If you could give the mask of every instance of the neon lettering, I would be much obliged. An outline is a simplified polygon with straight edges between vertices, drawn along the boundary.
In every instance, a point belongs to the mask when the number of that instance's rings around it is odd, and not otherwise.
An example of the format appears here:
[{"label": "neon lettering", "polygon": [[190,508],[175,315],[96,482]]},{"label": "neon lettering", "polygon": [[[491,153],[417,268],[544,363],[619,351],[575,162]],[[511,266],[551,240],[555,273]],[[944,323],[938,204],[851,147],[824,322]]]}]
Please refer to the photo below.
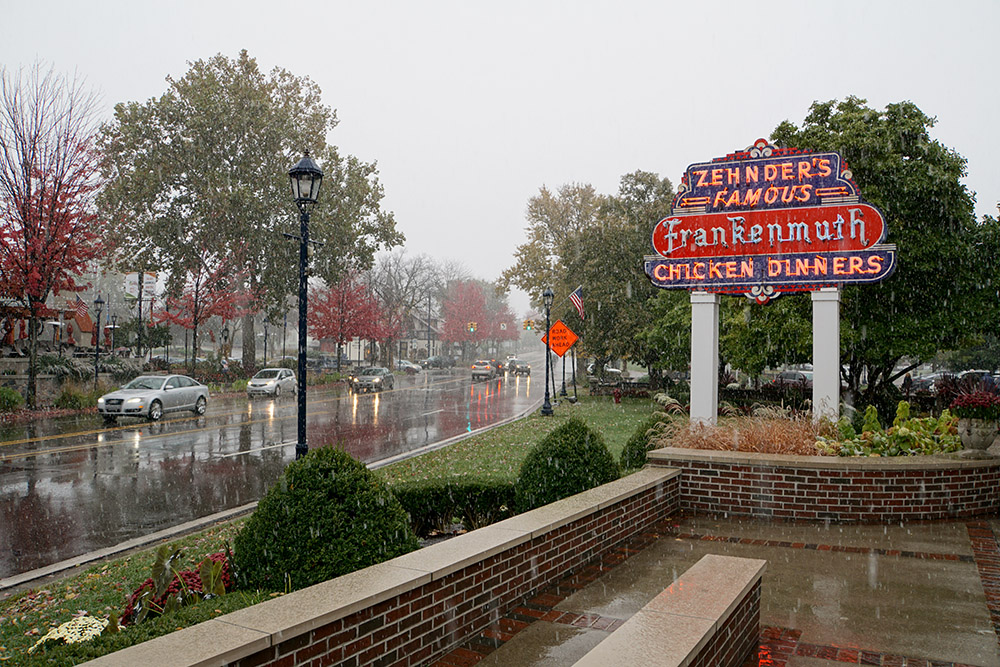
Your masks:
[{"label": "neon lettering", "polygon": [[722,174],[723,170],[721,169],[711,169],[711,180],[709,185],[714,186],[722,186]]},{"label": "neon lettering", "polygon": [[849,256],[849,274],[861,273],[863,265],[863,258],[856,256]]},{"label": "neon lettering", "polygon": [[740,205],[740,192],[738,189],[733,191],[732,195],[727,199],[725,206],[728,207],[734,205]]},{"label": "neon lettering", "polygon": [[855,239],[855,230],[856,226],[860,226],[860,233],[859,237],[863,246],[867,246],[868,242],[865,233],[865,226],[861,209],[855,208],[849,209],[850,217],[850,235],[851,239]]},{"label": "neon lettering", "polygon": [[818,167],[819,171],[819,176],[824,177],[828,176],[832,174],[832,170],[830,164],[830,160],[827,158],[814,158],[814,163],[816,163]]},{"label": "neon lettering", "polygon": [[709,264],[709,278],[717,278],[720,280],[724,279],[720,269],[720,264],[710,261]]},{"label": "neon lettering", "polygon": [[[695,279],[699,280],[703,280],[706,278],[704,273],[705,263],[701,262],[695,262],[692,267],[691,274]],[[702,271],[701,273],[697,272],[700,267]]]},{"label": "neon lettering", "polygon": [[718,208],[723,200],[725,196],[728,192],[728,189],[723,189],[718,191],[717,190],[712,206],[714,208]]},{"label": "neon lettering", "polygon": [[833,271],[834,275],[844,275],[848,273],[845,269],[847,258],[843,257],[833,257]]},{"label": "neon lettering", "polygon": [[775,277],[781,275],[781,261],[769,258],[768,261],[768,277]]},{"label": "neon lettering", "polygon": [[773,181],[777,179],[778,170],[776,165],[772,164],[765,164],[764,167],[764,180],[769,181]]},{"label": "neon lettering", "polygon": [[738,167],[734,168],[730,168],[726,169],[727,179],[728,184],[736,184],[738,185],[740,181],[739,176],[739,168]]},{"label": "neon lettering", "polygon": [[877,274],[882,271],[882,264],[884,257],[877,255],[872,255],[868,257],[869,273]]},{"label": "neon lettering", "polygon": [[796,195],[796,199],[804,202],[810,200],[810,191],[813,186],[808,184],[806,185],[795,186],[798,188],[800,194]]},{"label": "neon lettering", "polygon": [[826,275],[828,271],[828,265],[827,258],[823,256],[817,255],[814,259],[814,266],[815,266],[817,275]]},{"label": "neon lettering", "polygon": [[745,182],[749,184],[749,183],[753,182],[755,183],[759,181],[759,168],[758,164],[753,166],[747,166],[745,170]]},{"label": "neon lettering", "polygon": [[811,166],[810,162],[806,161],[798,161],[798,178],[800,181],[804,179],[813,178],[810,170]]},{"label": "neon lettering", "polygon": [[794,164],[790,162],[784,162],[780,164],[781,180],[790,180],[794,178]]},{"label": "neon lettering", "polygon": [[741,277],[748,277],[748,278],[753,276],[753,259],[748,259],[741,262]]},{"label": "neon lettering", "polygon": [[726,278],[736,278],[740,276],[737,272],[737,263],[734,261],[729,261],[724,264],[725,268]]},{"label": "neon lettering", "polygon": [[709,184],[704,180],[707,174],[707,170],[695,170],[691,173],[698,176],[696,187],[708,187]]},{"label": "neon lettering", "polygon": [[795,187],[784,186],[782,189],[782,193],[781,200],[784,203],[791,203],[794,199],[795,191]]},{"label": "neon lettering", "polygon": [[755,206],[759,203],[761,195],[761,188],[750,190],[752,189],[747,189],[743,203],[744,206]]},{"label": "neon lettering", "polygon": [[772,204],[776,202],[779,195],[779,191],[776,187],[772,185],[765,191],[764,196],[765,203]]}]

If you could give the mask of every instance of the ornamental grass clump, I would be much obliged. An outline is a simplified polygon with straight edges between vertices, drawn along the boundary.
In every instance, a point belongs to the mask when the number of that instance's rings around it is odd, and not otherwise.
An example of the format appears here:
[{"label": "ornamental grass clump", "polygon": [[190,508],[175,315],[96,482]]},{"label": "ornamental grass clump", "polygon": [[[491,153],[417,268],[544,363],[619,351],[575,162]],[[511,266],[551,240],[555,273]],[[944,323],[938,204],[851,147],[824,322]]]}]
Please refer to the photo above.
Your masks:
[{"label": "ornamental grass clump", "polygon": [[950,412],[961,419],[976,419],[986,421],[997,421],[1000,417],[1000,395],[982,390],[958,394],[950,405]]},{"label": "ornamental grass clump", "polygon": [[409,525],[407,514],[382,479],[344,451],[328,447],[311,450],[308,455],[290,464],[262,500],[234,541],[234,562],[238,587],[276,591],[298,589],[382,562],[417,549],[419,544]]},{"label": "ornamental grass clump", "polygon": [[600,433],[593,430],[578,418],[573,418],[552,431],[530,451],[522,463],[515,489],[516,505],[519,511],[527,511],[617,479],[620,475],[619,467]]}]

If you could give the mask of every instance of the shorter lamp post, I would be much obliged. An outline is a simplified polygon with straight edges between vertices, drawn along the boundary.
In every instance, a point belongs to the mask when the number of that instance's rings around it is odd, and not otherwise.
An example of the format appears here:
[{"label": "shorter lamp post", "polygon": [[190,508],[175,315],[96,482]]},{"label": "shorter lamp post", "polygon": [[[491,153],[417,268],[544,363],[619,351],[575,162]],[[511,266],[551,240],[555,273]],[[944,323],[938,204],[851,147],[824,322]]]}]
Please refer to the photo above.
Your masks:
[{"label": "shorter lamp post", "polygon": [[545,388],[543,405],[540,412],[545,416],[553,415],[553,410],[550,402],[549,385],[549,369],[550,347],[550,309],[554,298],[554,294],[550,288],[546,288],[543,293],[543,301],[546,313],[546,334],[545,377]]},{"label": "shorter lamp post", "polygon": [[299,258],[298,327],[298,349],[297,434],[298,438],[295,450],[296,459],[303,458],[308,452],[306,428],[306,372],[308,285],[309,209],[316,203],[324,173],[306,151],[304,156],[289,172],[293,197],[300,213]]},{"label": "shorter lamp post", "polygon": [[96,392],[98,382],[99,357],[100,353],[101,316],[104,302],[99,293],[93,303],[95,308],[97,319],[95,333],[95,364],[94,387]]},{"label": "shorter lamp post", "polygon": [[110,316],[112,327],[111,341],[112,355],[116,349],[116,344],[115,340],[116,336],[117,322],[118,317],[117,314],[113,314]]}]

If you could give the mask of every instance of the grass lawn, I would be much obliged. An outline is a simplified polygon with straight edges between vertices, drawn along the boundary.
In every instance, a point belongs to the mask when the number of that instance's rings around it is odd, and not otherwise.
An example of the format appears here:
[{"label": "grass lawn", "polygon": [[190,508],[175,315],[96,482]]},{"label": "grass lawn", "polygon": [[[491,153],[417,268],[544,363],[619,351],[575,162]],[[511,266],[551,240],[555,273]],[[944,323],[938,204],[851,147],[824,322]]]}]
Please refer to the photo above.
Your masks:
[{"label": "grass lawn", "polygon": [[[177,613],[131,627],[118,635],[101,637],[83,646],[55,646],[28,656],[27,649],[50,629],[83,613],[104,618],[112,611],[120,615],[130,593],[148,577],[158,544],[147,549],[107,561],[38,588],[0,597],[0,664],[72,664],[164,634],[261,601],[276,594],[236,592],[183,609]],[[526,453],[550,431],[573,417],[579,417],[602,434],[614,457],[619,458],[623,446],[638,424],[649,416],[654,404],[648,399],[624,399],[616,405],[610,397],[582,397],[577,404],[561,403],[550,418],[535,413],[525,419],[473,436],[444,448],[378,470],[390,483],[420,479],[448,478],[458,476],[514,481]],[[185,558],[182,569],[192,568],[208,554],[222,550],[243,525],[243,519],[237,519],[170,542],[175,547],[182,548]]]}]

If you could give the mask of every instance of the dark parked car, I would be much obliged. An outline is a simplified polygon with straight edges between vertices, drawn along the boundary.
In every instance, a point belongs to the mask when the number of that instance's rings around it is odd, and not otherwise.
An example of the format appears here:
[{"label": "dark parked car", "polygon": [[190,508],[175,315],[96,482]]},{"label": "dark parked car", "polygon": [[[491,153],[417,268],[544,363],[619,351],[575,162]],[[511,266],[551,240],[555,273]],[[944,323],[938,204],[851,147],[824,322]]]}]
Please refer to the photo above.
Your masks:
[{"label": "dark parked car", "polygon": [[811,371],[802,371],[789,370],[780,372],[770,383],[775,386],[796,387],[806,389],[812,389],[813,385],[813,375]]},{"label": "dark parked car", "polygon": [[420,361],[420,365],[424,368],[433,368],[444,369],[453,367],[455,364],[454,360],[450,357],[442,355],[435,355]]}]

